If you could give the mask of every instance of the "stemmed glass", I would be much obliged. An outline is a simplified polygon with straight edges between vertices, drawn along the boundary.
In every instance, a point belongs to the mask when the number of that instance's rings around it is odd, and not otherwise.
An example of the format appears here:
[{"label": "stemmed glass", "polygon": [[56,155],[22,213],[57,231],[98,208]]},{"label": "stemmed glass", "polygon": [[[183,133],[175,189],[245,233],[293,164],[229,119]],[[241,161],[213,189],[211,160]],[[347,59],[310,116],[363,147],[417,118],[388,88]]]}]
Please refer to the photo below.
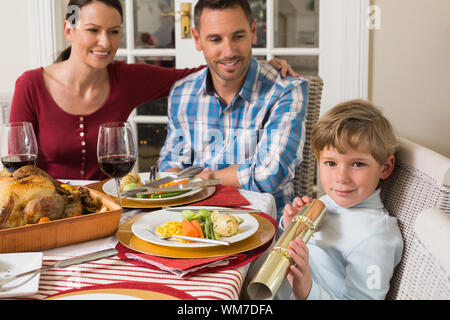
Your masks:
[{"label": "stemmed glass", "polygon": [[1,160],[4,167],[11,173],[25,165],[35,165],[38,153],[37,141],[35,135],[32,124],[28,122],[12,122],[2,126],[1,135]]},{"label": "stemmed glass", "polygon": [[100,168],[108,176],[115,179],[118,199],[121,206],[122,206],[122,200],[120,196],[120,179],[128,174],[132,170],[135,163],[137,155],[134,135],[132,127],[129,122],[113,122],[102,124],[100,127],[98,135],[97,152],[97,157]]}]

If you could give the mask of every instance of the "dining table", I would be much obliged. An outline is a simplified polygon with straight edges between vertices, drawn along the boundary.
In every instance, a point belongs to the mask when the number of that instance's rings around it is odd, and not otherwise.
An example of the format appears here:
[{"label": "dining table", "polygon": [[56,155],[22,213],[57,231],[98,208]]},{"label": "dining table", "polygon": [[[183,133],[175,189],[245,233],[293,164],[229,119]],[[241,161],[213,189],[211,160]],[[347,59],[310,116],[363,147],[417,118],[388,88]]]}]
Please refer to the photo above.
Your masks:
[{"label": "dining table", "polygon": [[[228,261],[229,268],[227,268],[224,261],[218,260],[209,267],[190,274],[184,274],[176,273],[164,267],[164,263],[149,265],[137,259],[123,259],[130,251],[121,245],[116,233],[105,237],[46,250],[42,250],[42,266],[49,266],[67,258],[83,255],[110,248],[115,248],[123,254],[64,268],[53,268],[43,271],[39,276],[38,290],[34,294],[23,297],[14,297],[14,299],[49,300],[55,299],[86,300],[108,299],[115,300],[141,299],[153,300],[238,300],[243,298],[244,285],[249,268],[254,260],[250,255],[245,257],[239,262]],[[254,209],[258,211],[273,223],[276,230],[276,208],[274,197],[269,193],[262,193],[241,189],[236,189],[242,197],[248,201],[248,205],[242,206],[246,209]],[[128,208],[124,207],[120,217],[119,227],[145,213],[155,211],[159,208]],[[100,181],[68,180],[63,179],[59,181],[72,185],[96,186]],[[269,248],[269,244],[257,253],[260,255]]]}]

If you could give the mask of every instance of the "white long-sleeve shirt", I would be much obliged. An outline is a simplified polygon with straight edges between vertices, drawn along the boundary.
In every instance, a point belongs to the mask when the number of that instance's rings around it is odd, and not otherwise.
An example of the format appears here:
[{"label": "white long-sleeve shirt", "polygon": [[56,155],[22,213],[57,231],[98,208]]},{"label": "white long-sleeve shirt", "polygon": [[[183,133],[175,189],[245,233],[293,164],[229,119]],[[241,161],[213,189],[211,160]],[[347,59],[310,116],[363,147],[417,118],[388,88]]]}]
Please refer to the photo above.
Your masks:
[{"label": "white long-sleeve shirt", "polygon": [[328,212],[319,228],[307,245],[309,252],[309,262],[313,284],[307,300],[329,299],[384,299],[389,289],[390,281],[395,267],[401,260],[403,249],[403,242],[396,218],[389,216],[381,201],[380,190],[376,190],[367,200],[351,208],[341,208],[327,194],[319,199],[325,203]]}]

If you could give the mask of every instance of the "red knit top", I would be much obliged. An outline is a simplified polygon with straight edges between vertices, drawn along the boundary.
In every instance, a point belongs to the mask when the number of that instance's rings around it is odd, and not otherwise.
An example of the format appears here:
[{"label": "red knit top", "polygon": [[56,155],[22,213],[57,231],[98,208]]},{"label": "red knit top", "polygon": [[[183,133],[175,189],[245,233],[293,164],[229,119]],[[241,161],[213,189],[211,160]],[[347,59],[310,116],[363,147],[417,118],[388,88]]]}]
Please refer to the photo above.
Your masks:
[{"label": "red knit top", "polygon": [[128,64],[124,62],[115,61],[107,67],[110,84],[110,94],[103,106],[91,114],[87,115],[76,115],[67,113],[58,106],[49,93],[45,85],[43,75],[43,68],[34,69],[26,72],[17,79],[10,115],[10,122],[32,122],[38,143],[38,159],[36,165],[56,179],[67,179],[100,180],[108,177],[100,170],[97,161],[97,141],[99,128],[102,123],[121,121],[126,121],[134,108],[146,102],[167,96],[173,83],[191,73],[197,71],[202,67],[195,69],[181,69],[165,68],[144,64]]}]

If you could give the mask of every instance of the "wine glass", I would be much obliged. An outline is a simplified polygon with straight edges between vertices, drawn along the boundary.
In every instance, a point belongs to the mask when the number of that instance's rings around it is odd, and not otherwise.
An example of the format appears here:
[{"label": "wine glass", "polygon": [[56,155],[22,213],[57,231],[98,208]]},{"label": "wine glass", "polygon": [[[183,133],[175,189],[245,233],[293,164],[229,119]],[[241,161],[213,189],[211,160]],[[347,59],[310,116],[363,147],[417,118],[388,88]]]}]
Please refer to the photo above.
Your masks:
[{"label": "wine glass", "polygon": [[11,173],[25,165],[35,165],[37,160],[38,150],[36,137],[31,123],[27,122],[12,122],[2,126],[1,135],[1,160],[4,167]]},{"label": "wine glass", "polygon": [[118,200],[122,207],[122,200],[120,196],[120,179],[128,174],[132,170],[135,163],[137,155],[135,141],[132,126],[127,122],[113,122],[102,124],[100,127],[98,135],[97,152],[97,157],[100,168],[108,176],[115,179]]}]

